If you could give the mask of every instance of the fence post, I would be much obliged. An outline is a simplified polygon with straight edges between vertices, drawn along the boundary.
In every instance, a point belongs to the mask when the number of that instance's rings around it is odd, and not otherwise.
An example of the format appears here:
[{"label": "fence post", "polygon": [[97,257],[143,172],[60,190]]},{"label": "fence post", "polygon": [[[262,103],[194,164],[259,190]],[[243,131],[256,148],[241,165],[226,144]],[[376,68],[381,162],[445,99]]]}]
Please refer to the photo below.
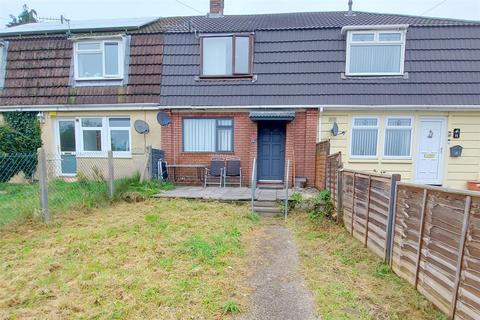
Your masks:
[{"label": "fence post", "polygon": [[38,174],[39,178],[40,198],[40,205],[42,217],[45,223],[49,223],[50,219],[49,211],[48,198],[48,179],[46,163],[46,157],[45,152],[43,148],[37,148],[38,162]]},{"label": "fence post", "polygon": [[424,188],[424,194],[423,196],[422,207],[420,225],[419,235],[418,248],[416,263],[416,267],[414,285],[415,289],[419,288],[418,287],[418,277],[420,268],[421,256],[423,240],[425,221],[426,211],[426,207],[428,195],[428,190]]},{"label": "fence post", "polygon": [[352,186],[353,190],[352,191],[352,200],[351,219],[351,235],[353,236],[354,225],[355,209],[355,204],[356,178],[356,172],[353,172],[353,179]]},{"label": "fence post", "polygon": [[113,153],[110,149],[110,151],[108,151],[108,185],[109,195],[112,200],[114,196],[114,172],[113,157]]},{"label": "fence post", "polygon": [[391,259],[393,247],[394,243],[393,244],[395,229],[394,231],[396,208],[396,203],[397,183],[402,177],[398,174],[393,174],[391,178],[390,195],[388,213],[387,228],[386,239],[385,262],[391,265]]},{"label": "fence post", "polygon": [[455,315],[458,293],[460,282],[461,273],[463,265],[463,262],[465,247],[466,240],[470,218],[471,201],[472,199],[470,195],[465,198],[465,207],[463,221],[461,237],[460,241],[459,250],[456,267],[455,281],[454,284],[451,304],[451,308],[449,314],[449,319],[454,319]]},{"label": "fence post", "polygon": [[343,220],[342,214],[342,210],[343,202],[342,204],[343,187],[342,170],[338,169],[336,173],[337,185],[336,195],[337,201],[337,209],[336,207],[337,215],[337,223],[338,223],[342,220]]},{"label": "fence post", "polygon": [[370,173],[368,176],[367,196],[366,214],[365,227],[364,247],[367,247],[368,243],[368,239],[369,223],[369,215],[370,207],[371,189],[371,185],[372,177]]}]

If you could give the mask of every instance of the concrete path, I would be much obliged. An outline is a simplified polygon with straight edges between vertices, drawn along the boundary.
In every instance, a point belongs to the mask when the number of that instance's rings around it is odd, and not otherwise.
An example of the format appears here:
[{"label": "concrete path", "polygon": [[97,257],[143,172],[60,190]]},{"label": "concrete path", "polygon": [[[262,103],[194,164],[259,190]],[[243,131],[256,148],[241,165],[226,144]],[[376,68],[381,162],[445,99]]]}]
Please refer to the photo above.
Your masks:
[{"label": "concrete path", "polygon": [[298,273],[297,269],[299,259],[297,249],[290,231],[285,226],[273,224],[275,225],[265,225],[262,233],[257,239],[257,247],[258,251],[250,267],[252,271],[250,282],[253,291],[248,312],[239,316],[239,320],[255,320],[259,319],[266,320],[314,320],[319,318],[315,316],[313,296],[306,286],[304,279]]}]

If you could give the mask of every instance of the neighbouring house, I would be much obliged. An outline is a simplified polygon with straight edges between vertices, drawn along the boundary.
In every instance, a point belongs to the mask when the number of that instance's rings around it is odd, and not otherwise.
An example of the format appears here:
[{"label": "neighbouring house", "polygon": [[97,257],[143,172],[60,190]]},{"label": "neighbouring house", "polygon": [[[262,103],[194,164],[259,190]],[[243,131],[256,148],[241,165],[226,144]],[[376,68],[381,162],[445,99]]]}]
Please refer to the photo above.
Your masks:
[{"label": "neighbouring house", "polygon": [[[249,183],[254,158],[257,164],[257,179],[265,183],[277,183],[285,180],[286,164],[290,163],[290,178],[305,178],[308,186],[313,186],[315,178],[315,143],[330,139],[331,153],[341,151],[345,168],[401,174],[402,180],[453,187],[465,188],[467,180],[480,180],[480,22],[364,12],[317,12],[251,15],[223,15],[223,1],[211,0],[208,15],[139,21],[134,26],[114,28],[114,23],[92,21],[81,29],[47,31],[35,26],[0,31],[7,63],[3,88],[0,92],[0,106],[4,111],[21,110],[45,111],[44,142],[53,151],[64,152],[58,131],[65,126],[75,133],[75,143],[65,144],[67,158],[74,151],[96,155],[113,147],[116,155],[138,166],[147,144],[163,149],[170,164],[207,164],[214,157],[237,157],[241,159],[245,183]],[[135,133],[131,126],[134,119],[145,119],[151,126],[150,134],[143,136]],[[169,115],[170,125],[160,127],[154,119],[159,110]]]},{"label": "neighbouring house", "polygon": [[[0,30],[0,112],[17,111],[38,111],[41,119],[43,144],[47,154],[58,159],[58,174],[64,176],[76,176],[79,167],[88,168],[100,164],[100,159],[107,158],[107,151],[111,150],[119,163],[116,167],[125,174],[141,171],[145,165],[147,146],[161,148],[161,131],[156,119],[159,100],[162,65],[163,39],[162,29],[174,23],[175,19],[134,18],[128,19],[99,20],[56,23],[34,23]],[[139,134],[132,129],[137,119],[151,124],[149,134]]]}]

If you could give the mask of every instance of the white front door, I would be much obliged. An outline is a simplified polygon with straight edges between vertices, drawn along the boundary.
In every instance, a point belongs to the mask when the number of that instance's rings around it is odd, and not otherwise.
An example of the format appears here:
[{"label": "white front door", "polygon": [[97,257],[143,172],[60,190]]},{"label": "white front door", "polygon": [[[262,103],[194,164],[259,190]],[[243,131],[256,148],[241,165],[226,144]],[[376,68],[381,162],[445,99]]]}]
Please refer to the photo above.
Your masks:
[{"label": "white front door", "polygon": [[437,117],[433,118],[420,118],[420,128],[418,132],[418,147],[416,167],[416,182],[424,184],[441,185],[442,183],[443,158],[443,148],[446,124],[446,119],[443,117]]}]

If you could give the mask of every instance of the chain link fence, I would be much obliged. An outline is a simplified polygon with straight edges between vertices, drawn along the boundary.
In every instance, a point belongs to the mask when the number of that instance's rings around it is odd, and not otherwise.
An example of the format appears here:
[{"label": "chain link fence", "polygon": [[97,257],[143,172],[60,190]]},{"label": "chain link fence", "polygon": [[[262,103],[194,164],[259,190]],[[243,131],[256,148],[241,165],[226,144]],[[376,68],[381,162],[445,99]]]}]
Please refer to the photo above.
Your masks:
[{"label": "chain link fence", "polygon": [[173,187],[157,180],[154,176],[151,152],[145,157],[135,159],[131,157],[113,157],[111,152],[103,154],[49,154],[40,149],[38,153],[30,154],[0,155],[0,226],[14,220],[36,216],[42,217],[47,223],[51,215],[77,210],[99,207],[107,204],[114,200],[123,199],[127,201],[138,201],[154,194],[162,189]]}]

